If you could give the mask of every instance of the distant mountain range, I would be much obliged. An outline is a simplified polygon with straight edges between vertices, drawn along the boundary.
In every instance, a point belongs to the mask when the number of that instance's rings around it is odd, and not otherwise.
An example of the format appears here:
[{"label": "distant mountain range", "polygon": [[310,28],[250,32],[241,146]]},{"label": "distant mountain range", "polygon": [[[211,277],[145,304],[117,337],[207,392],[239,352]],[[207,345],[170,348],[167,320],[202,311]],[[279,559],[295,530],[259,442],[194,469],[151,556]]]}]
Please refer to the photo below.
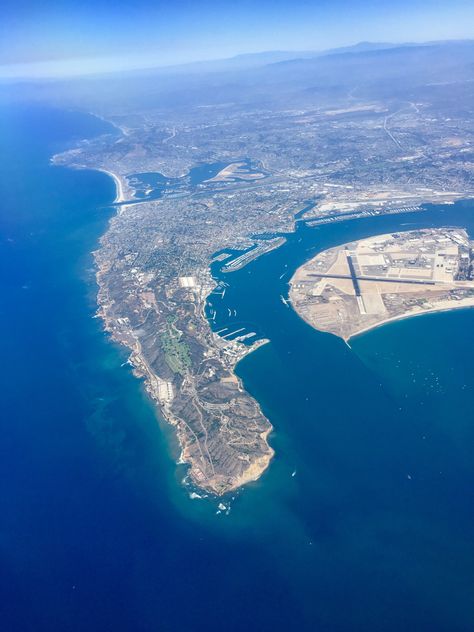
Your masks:
[{"label": "distant mountain range", "polygon": [[450,41],[437,41],[420,43],[408,42],[404,43],[382,42],[360,42],[353,45],[324,50],[284,51],[267,51],[255,53],[240,54],[229,58],[195,62],[171,66],[150,68],[145,70],[149,72],[150,70],[167,73],[210,72],[216,72],[256,68],[289,61],[314,59],[334,55],[346,55],[384,51],[395,49],[469,43],[473,44],[474,40],[452,40]]},{"label": "distant mountain range", "polygon": [[[41,90],[34,89],[34,99],[48,99],[54,93],[59,102],[81,103],[88,109],[99,104],[120,103],[130,108],[167,107],[211,106],[220,103],[229,106],[266,108],[323,107],[347,99],[348,95],[366,100],[397,99],[406,101],[429,100],[434,93],[439,104],[441,91],[446,91],[446,85],[456,85],[460,107],[469,108],[472,101],[474,86],[474,40],[401,44],[362,42],[356,45],[323,51],[272,51],[242,55],[227,59],[174,66],[85,76],[72,79],[52,79],[42,82]],[[20,98],[31,97],[33,84],[27,80],[17,80],[14,93]],[[4,99],[12,95],[11,83],[10,88]]]},{"label": "distant mountain range", "polygon": [[392,51],[409,50],[413,52],[424,49],[435,48],[442,50],[474,46],[474,40],[449,40],[420,43],[369,42],[365,41],[353,45],[324,50],[311,50],[289,51],[281,50],[242,54],[223,59],[207,60],[167,66],[154,65],[151,60],[142,67],[124,69],[118,64],[115,70],[98,70],[94,73],[90,70],[84,70],[84,74],[78,72],[76,59],[76,69],[67,76],[64,71],[57,73],[52,66],[50,70],[40,64],[38,68],[33,64],[29,70],[30,75],[23,69],[18,76],[9,72],[4,76],[0,75],[0,83],[8,82],[27,81],[34,79],[68,80],[67,78],[80,80],[99,76],[113,79],[114,76],[123,78],[159,76],[166,81],[171,77],[176,77],[204,75],[234,74],[243,71],[254,71],[292,63],[294,68],[299,64],[308,64],[330,58],[361,58],[365,55],[379,55],[388,54]]}]

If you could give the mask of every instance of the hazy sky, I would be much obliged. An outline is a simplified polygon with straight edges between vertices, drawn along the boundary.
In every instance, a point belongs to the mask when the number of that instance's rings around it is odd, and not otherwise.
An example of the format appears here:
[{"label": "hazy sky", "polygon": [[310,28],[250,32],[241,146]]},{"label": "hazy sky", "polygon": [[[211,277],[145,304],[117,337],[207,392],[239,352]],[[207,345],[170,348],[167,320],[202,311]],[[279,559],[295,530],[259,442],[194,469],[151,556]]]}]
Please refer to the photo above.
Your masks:
[{"label": "hazy sky", "polygon": [[189,61],[227,57],[240,53],[270,50],[319,50],[363,41],[418,41],[474,37],[474,0],[299,0],[219,0],[176,0],[168,2],[145,0],[2,0],[0,11],[0,75],[25,73],[35,62],[37,72],[44,72],[45,68],[75,72],[122,67],[137,67],[145,65],[165,65]]}]

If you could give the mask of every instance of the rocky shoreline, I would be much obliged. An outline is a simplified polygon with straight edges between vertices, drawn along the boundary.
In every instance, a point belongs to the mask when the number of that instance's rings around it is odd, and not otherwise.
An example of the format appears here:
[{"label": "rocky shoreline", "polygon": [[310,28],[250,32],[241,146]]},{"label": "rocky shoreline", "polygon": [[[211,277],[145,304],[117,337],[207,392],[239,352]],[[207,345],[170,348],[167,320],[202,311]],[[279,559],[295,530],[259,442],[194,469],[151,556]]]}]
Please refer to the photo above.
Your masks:
[{"label": "rocky shoreline", "polygon": [[[112,218],[94,256],[97,268],[98,300],[98,313],[112,339],[130,350],[130,363],[136,376],[144,380],[146,391],[157,407],[162,418],[175,428],[181,452],[179,462],[189,465],[189,478],[192,484],[212,494],[223,495],[259,478],[269,465],[274,453],[267,440],[272,427],[255,400],[247,394],[234,372],[236,364],[244,357],[267,341],[260,340],[250,346],[234,341],[227,341],[212,332],[204,313],[205,301],[215,285],[208,269],[195,270],[194,277],[199,288],[185,289],[174,279],[164,287],[158,282],[159,273],[149,272],[145,275],[138,273],[135,258],[124,253],[121,233],[126,224],[127,207],[122,206],[119,213]],[[169,336],[176,336],[175,345],[188,349],[187,366],[182,366],[167,346]]]}]

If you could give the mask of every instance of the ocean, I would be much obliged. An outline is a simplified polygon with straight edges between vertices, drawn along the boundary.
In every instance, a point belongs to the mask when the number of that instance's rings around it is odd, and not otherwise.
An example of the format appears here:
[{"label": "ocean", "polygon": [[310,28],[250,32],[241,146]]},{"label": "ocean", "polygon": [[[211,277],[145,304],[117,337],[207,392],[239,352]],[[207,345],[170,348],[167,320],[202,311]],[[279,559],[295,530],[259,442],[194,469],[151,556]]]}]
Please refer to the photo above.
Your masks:
[{"label": "ocean", "polygon": [[466,227],[474,234],[474,202],[465,201],[452,206],[428,206],[424,212],[349,221],[310,229],[301,223],[285,245],[233,273],[213,273],[229,284],[224,298],[214,302],[218,313],[212,327],[242,325],[272,341],[242,361],[236,370],[275,428],[269,440],[277,455],[262,479],[224,500],[231,513],[219,512],[216,499],[193,500],[182,482],[186,468],[176,465],[177,450],[171,429],[162,422],[126,363],[127,352],[110,342],[96,314],[93,252],[113,213],[114,183],[105,173],[50,166],[50,157],[82,138],[113,131],[106,123],[88,115],[25,105],[0,110],[0,264],[2,287],[0,322],[2,332],[0,478],[0,624],[3,631],[102,631],[258,630],[465,631],[474,629],[474,454],[472,354],[474,333],[474,309],[405,319],[354,338],[350,348],[336,337],[313,330],[282,302],[293,270],[321,249],[373,234],[419,227],[453,225]]}]

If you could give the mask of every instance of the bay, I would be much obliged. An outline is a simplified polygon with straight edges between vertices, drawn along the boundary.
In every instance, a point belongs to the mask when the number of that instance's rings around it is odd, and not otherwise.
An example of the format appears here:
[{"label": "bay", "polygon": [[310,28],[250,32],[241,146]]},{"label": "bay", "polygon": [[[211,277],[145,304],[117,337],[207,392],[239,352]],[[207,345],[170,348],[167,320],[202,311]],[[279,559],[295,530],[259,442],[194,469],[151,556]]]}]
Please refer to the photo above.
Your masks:
[{"label": "bay", "polygon": [[191,500],[182,480],[185,468],[175,465],[176,451],[171,430],[160,421],[125,361],[126,353],[111,343],[94,317],[96,288],[91,254],[113,213],[114,184],[105,174],[51,167],[50,155],[73,145],[77,139],[114,130],[91,116],[25,105],[1,110],[0,262],[3,294],[0,311],[2,336],[0,478],[0,567],[1,621],[3,630],[290,630],[471,630],[474,551],[472,488],[474,483],[472,350],[474,311],[466,310],[421,317],[391,324],[353,339],[350,349],[337,338],[311,330],[281,299],[294,269],[321,249],[373,234],[418,227],[457,225],[473,230],[473,203],[468,201],[448,207],[433,206],[422,213],[364,219],[311,229],[301,224],[285,245],[236,272],[221,276],[229,284],[212,327],[243,325],[272,341],[241,362],[237,371],[275,427],[270,439],[277,456],[261,479],[225,501],[232,510],[218,515],[216,499]]}]

